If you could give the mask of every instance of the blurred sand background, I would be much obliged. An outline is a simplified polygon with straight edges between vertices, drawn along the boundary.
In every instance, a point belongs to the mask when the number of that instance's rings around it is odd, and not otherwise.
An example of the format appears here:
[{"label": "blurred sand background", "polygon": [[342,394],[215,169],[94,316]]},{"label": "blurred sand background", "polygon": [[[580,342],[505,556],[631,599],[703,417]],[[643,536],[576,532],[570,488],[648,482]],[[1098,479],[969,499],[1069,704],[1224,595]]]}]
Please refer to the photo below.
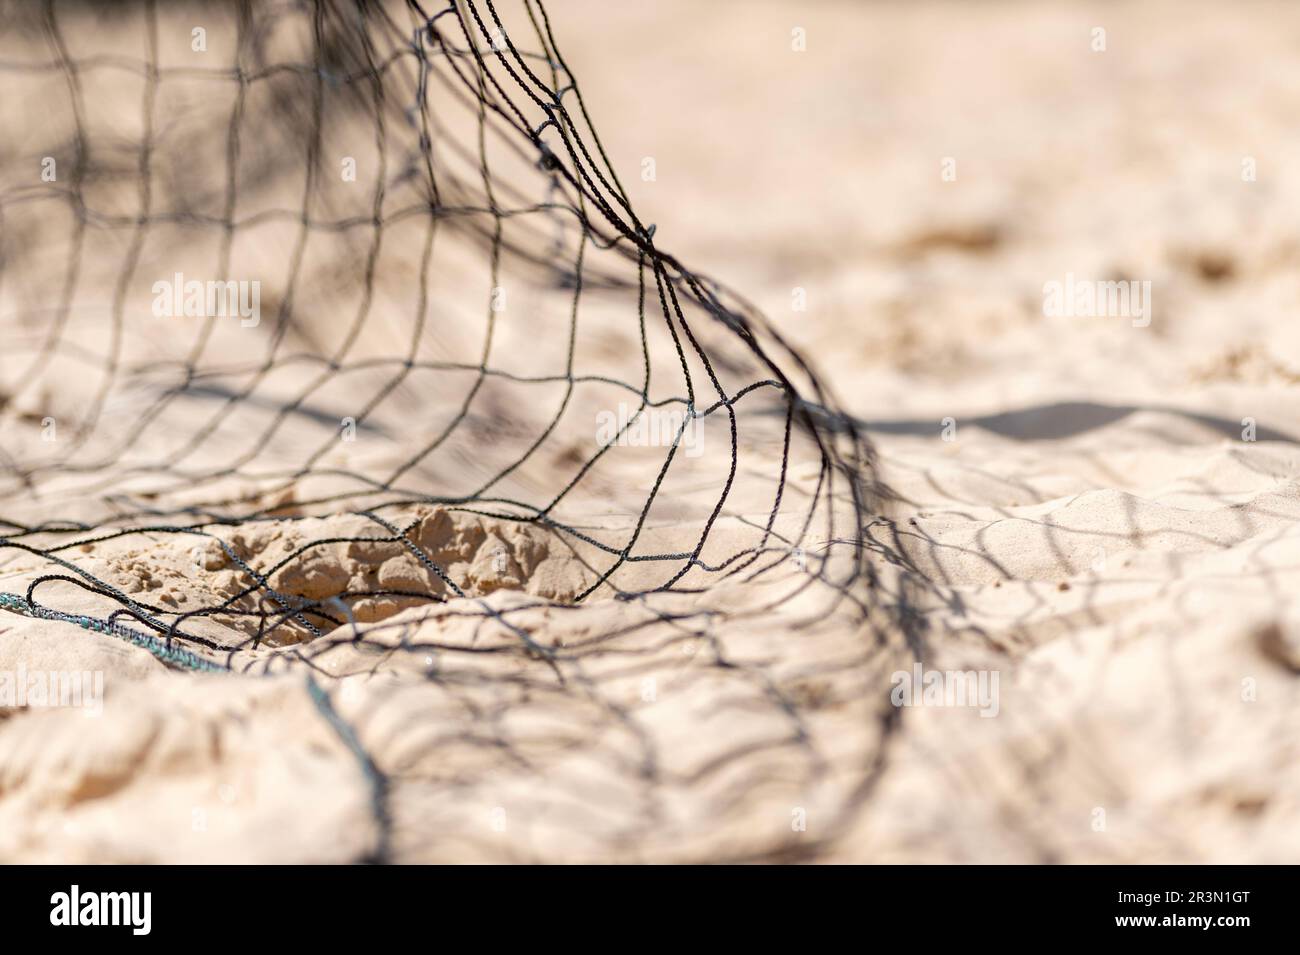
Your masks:
[{"label": "blurred sand background", "polygon": [[[1299,327],[1289,317],[1300,302],[1296,106],[1300,104],[1295,7],[1284,3],[740,2],[615,4],[551,0],[551,21],[612,161],[658,245],[750,298],[800,348],[874,443],[888,496],[863,534],[880,581],[869,625],[842,603],[782,578],[646,603],[563,604],[585,581],[581,559],[496,528],[422,524],[498,608],[522,607],[516,621],[540,642],[571,648],[564,683],[475,618],[408,608],[378,618],[374,641],[476,650],[429,681],[423,652],[404,661],[338,646],[320,675],[391,785],[385,858],[403,861],[1294,862],[1299,856],[1300,611],[1291,594],[1300,572]],[[105,668],[105,713],[11,712],[0,723],[0,858],[16,861],[351,861],[375,854],[373,795],[294,677],[222,680],[168,673],[147,654],[61,624],[3,617],[3,666]],[[928,668],[998,671],[1000,711],[889,706],[890,673],[920,658]],[[1153,320],[1043,316],[1043,284],[1067,277],[1151,281]],[[190,544],[162,542],[101,564],[151,592],[186,596]],[[667,549],[691,546],[696,499],[683,493],[655,527]],[[289,545],[299,530],[272,521],[250,533],[253,552]],[[488,536],[518,561],[494,580],[482,565]],[[39,570],[29,558],[6,566],[5,591]],[[1093,28],[1106,29],[1106,51],[1092,51]],[[653,157],[654,182],[636,174]]]}]

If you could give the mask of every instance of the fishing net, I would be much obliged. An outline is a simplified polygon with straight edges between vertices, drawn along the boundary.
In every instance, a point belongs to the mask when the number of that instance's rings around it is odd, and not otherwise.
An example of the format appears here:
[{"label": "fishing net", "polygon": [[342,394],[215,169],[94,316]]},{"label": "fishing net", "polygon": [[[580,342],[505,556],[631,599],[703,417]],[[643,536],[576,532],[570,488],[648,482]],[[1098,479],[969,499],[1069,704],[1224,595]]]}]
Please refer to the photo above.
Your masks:
[{"label": "fishing net", "polygon": [[[407,668],[430,681],[455,683],[483,652],[523,661],[500,681],[534,680],[601,699],[600,681],[574,669],[585,656],[628,639],[645,622],[676,622],[685,638],[705,638],[718,612],[709,595],[773,579],[779,586],[731,603],[733,619],[803,599],[808,621],[847,606],[864,613],[868,590],[861,537],[871,489],[869,450],[807,365],[752,305],[659,247],[671,240],[635,214],[539,1],[460,0],[446,7],[321,1],[317,3],[8,5],[0,51],[7,97],[0,109],[0,320],[4,338],[0,378],[0,601],[5,609],[124,639],[178,669],[307,674],[314,697],[381,790],[387,772],[330,704],[329,679],[369,667]],[[581,638],[554,639],[538,615],[630,602],[641,616],[586,617]],[[428,640],[418,625],[432,613],[461,622],[464,639]]]}]

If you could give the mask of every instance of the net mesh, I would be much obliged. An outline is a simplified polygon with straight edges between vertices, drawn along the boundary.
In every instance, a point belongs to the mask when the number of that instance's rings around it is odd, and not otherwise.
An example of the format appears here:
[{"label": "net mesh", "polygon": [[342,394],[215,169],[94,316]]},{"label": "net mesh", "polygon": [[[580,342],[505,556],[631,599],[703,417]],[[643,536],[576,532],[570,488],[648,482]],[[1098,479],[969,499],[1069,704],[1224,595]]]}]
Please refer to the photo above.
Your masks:
[{"label": "net mesh", "polygon": [[[530,608],[574,608],[610,600],[643,604],[647,620],[678,620],[698,637],[713,613],[706,600],[679,612],[657,602],[775,576],[788,583],[770,606],[813,589],[822,601],[811,616],[868,600],[861,534],[870,492],[870,450],[802,359],[750,303],[661,249],[654,225],[639,219],[595,130],[543,4],[460,0],[446,7],[321,1],[222,6],[17,4],[7,7],[0,62],[6,85],[0,202],[0,304],[5,342],[0,374],[0,589],[6,610],[73,623],[137,643],[174,667],[260,673],[301,667],[320,674],[331,649],[367,645],[415,658],[433,680],[447,679],[450,657],[484,648],[410,643],[404,626],[432,607],[503,634],[493,650],[534,660],[564,683],[575,655],[522,622]],[[374,779],[383,777],[337,713],[331,716]],[[590,625],[593,644],[624,633]],[[311,683],[328,716],[330,694]]]}]

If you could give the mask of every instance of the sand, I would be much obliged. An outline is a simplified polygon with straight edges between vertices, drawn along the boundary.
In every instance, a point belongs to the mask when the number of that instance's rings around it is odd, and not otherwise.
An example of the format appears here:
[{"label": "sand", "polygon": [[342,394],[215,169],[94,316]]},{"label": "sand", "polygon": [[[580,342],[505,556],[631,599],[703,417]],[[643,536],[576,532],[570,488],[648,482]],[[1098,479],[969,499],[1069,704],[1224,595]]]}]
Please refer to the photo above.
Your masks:
[{"label": "sand", "polygon": [[[176,672],[139,647],[62,622],[0,614],[0,670],[103,671],[102,713],[36,706],[0,708],[0,858],[7,861],[426,862],[1295,862],[1300,856],[1299,700],[1300,434],[1293,194],[1296,11],[1286,4],[657,3],[638,8],[553,0],[550,17],[613,162],[659,246],[744,293],[808,359],[877,452],[869,514],[856,533],[841,523],[753,579],[690,573],[698,588],[619,600],[609,586],[575,602],[603,568],[601,549],[497,517],[418,503],[397,505],[381,522],[327,504],[342,477],[284,475],[318,447],[339,470],[384,475],[440,432],[435,410],[462,393],[449,379],[410,379],[355,446],[329,445],[335,422],[380,376],[311,398],[322,422],[297,421],[250,467],[210,482],[106,468],[58,477],[38,494],[8,491],[4,519],[107,521],[105,508],[222,500],[258,516],[241,526],[87,541],[65,556],[130,596],[175,613],[248,590],[252,567],[279,593],[316,601],[345,590],[409,591],[356,601],[332,628],[291,619],[262,641],[255,617],[187,621],[236,675]],[[780,436],[759,409],[742,419],[748,478],[710,540],[717,557],[755,544]],[[715,499],[717,455],[706,453],[684,471],[648,524],[646,548],[689,552]],[[1151,318],[1045,316],[1044,284],[1068,277],[1151,281]],[[598,541],[621,541],[646,491],[647,460],[628,451],[570,513]],[[893,705],[894,675],[915,669],[997,674],[996,706]],[[45,374],[4,412],[29,430],[6,433],[6,455],[32,461],[47,409],[91,400],[72,372]],[[177,400],[139,447],[166,458],[210,420],[219,394]],[[579,353],[621,370],[627,331],[613,302],[597,302],[584,316]],[[537,324],[501,327],[503,360],[546,365],[564,350],[545,335],[547,298]],[[275,401],[226,426],[190,460],[197,472],[243,453],[241,440],[275,414]],[[561,440],[509,478],[521,495],[552,490],[573,466]],[[514,447],[542,409],[503,389],[499,428],[482,446]],[[21,594],[48,559],[0,551],[0,590]],[[345,335],[351,317],[317,309],[302,331],[320,353]],[[152,400],[149,390],[105,411],[107,448]],[[398,260],[373,312],[398,330],[404,275]],[[248,340],[223,328],[204,363],[249,361]],[[482,317],[450,324],[446,349],[472,361]],[[796,456],[790,503],[815,500],[815,458]],[[447,267],[441,293],[458,310],[477,276]],[[655,586],[662,569],[652,562],[620,569],[619,588]],[[867,580],[836,587],[856,540],[864,542]],[[61,605],[89,615],[113,604],[65,586]],[[291,367],[265,393],[290,396],[315,372]],[[357,347],[383,356],[402,348],[375,332]],[[131,339],[134,348],[174,357],[180,345]],[[791,540],[801,512],[786,508],[775,529]],[[460,472],[430,470],[412,482],[455,482]],[[656,159],[653,182],[634,176],[645,156]],[[1089,48],[1095,26],[1106,27],[1107,50]],[[9,281],[4,314],[25,300]],[[451,242],[450,263],[476,259]]]}]

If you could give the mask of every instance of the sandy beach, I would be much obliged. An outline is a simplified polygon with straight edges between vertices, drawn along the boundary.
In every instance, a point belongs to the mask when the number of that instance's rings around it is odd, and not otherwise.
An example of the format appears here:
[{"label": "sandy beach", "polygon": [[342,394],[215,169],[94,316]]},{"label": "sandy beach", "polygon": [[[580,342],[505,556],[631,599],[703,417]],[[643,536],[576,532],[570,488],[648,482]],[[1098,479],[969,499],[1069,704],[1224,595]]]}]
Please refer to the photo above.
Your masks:
[{"label": "sandy beach", "polygon": [[[0,105],[0,128],[28,131],[0,157],[0,592],[25,599],[0,612],[0,860],[8,862],[566,862],[1288,863],[1300,858],[1300,409],[1299,259],[1295,41],[1300,11],[1283,2],[728,2],[549,0],[549,24],[608,160],[629,203],[673,282],[657,280],[590,199],[581,207],[604,232],[584,234],[526,136],[494,140],[463,89],[428,81],[428,129],[415,121],[408,21],[363,48],[341,24],[326,56],[296,4],[243,27],[224,7],[169,5],[154,21],[69,6],[53,29],[36,15],[0,38],[0,63],[18,95]],[[257,279],[259,319],[185,317],[182,296],[161,316],[155,281]],[[79,707],[16,695],[60,674],[100,674]],[[728,306],[733,324],[694,300],[687,276]],[[265,71],[242,85],[221,72],[237,60]],[[419,165],[421,135],[432,137],[436,176]],[[654,430],[628,431],[645,394]],[[73,94],[59,57],[86,65]],[[158,84],[114,59],[154,62]],[[538,135],[568,164],[555,127]]]}]

